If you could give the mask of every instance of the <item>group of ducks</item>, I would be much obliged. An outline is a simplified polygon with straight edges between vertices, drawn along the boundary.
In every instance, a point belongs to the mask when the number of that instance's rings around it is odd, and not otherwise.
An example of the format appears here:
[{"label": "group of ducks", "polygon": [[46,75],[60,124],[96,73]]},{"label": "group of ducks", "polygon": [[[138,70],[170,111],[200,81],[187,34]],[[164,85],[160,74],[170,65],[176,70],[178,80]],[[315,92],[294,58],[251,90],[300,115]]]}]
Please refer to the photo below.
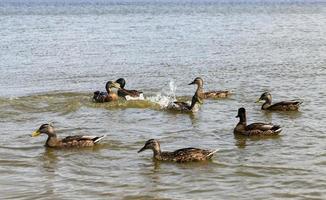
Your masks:
[{"label": "group of ducks", "polygon": [[[162,152],[161,150],[159,141],[155,139],[150,139],[145,144],[137,153],[141,152],[147,149],[151,149],[153,152],[153,159],[161,161],[165,161],[184,162],[209,160],[217,150],[207,150],[195,148],[185,148],[170,152]],[[40,128],[32,133],[33,137],[43,134],[49,135],[48,136],[45,146],[55,148],[68,148],[91,147],[100,142],[105,136],[69,136],[60,140],[56,134],[52,124],[42,124]],[[197,112],[204,99],[213,98],[224,98],[230,95],[230,91],[214,91],[204,92],[203,87],[203,78],[197,77],[188,85],[196,84],[197,88],[195,93],[192,98],[191,103],[176,101],[170,103],[167,107],[167,109],[183,112]],[[115,101],[121,98],[128,100],[144,100],[143,92],[135,90],[128,90],[124,88],[126,81],[122,78],[115,81],[108,81],[106,84],[106,92],[94,91],[93,100],[99,103]],[[278,135],[282,130],[281,126],[270,123],[254,123],[247,125],[246,114],[245,108],[239,108],[237,116],[240,120],[234,129],[234,134],[248,136],[271,136]],[[297,111],[302,102],[293,100],[289,101],[282,101],[272,105],[272,95],[268,92],[264,92],[257,102],[264,101],[261,110]],[[118,89],[116,93],[111,90],[114,88]]]}]

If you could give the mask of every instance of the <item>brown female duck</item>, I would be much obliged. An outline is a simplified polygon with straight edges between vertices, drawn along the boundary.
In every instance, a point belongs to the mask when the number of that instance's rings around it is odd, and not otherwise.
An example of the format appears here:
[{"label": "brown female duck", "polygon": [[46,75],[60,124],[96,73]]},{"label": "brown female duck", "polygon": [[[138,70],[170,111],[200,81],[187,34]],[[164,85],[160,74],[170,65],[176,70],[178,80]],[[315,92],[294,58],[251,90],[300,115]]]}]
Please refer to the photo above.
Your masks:
[{"label": "brown female duck", "polygon": [[124,98],[126,100],[144,100],[143,92],[135,90],[128,90],[124,88],[125,86],[125,79],[121,78],[120,78],[116,80],[116,84],[117,82],[120,86],[120,89],[118,91],[118,96]]},{"label": "brown female duck", "polygon": [[224,98],[230,95],[229,91],[212,91],[204,92],[203,89],[203,79],[199,77],[197,77],[194,81],[198,86],[199,90],[198,94],[201,98],[205,99],[210,98]]},{"label": "brown female duck", "polygon": [[118,95],[112,92],[111,88],[115,88],[120,89],[120,85],[117,83],[112,81],[108,81],[106,84],[106,92],[95,91],[93,96],[93,100],[96,102],[100,103],[114,101],[118,100]]},{"label": "brown female duck", "polygon": [[147,149],[152,149],[153,153],[153,158],[156,160],[161,161],[182,162],[201,161],[208,160],[212,158],[213,154],[217,152],[217,150],[206,150],[195,148],[185,148],[181,149],[171,152],[162,152],[161,150],[159,141],[154,139],[150,139],[145,143],[144,147],[139,150],[138,153],[139,153]]},{"label": "brown female duck", "polygon": [[78,136],[80,135],[73,136],[69,136],[65,138],[61,139],[57,138],[57,136],[54,130],[54,127],[50,124],[44,124],[40,126],[40,128],[32,133],[32,137],[35,137],[41,135],[39,134],[44,134],[48,135],[48,137],[45,146],[53,148],[70,148],[87,147],[91,147],[93,146],[104,138],[106,136]]},{"label": "brown female duck", "polygon": [[200,87],[200,83],[198,79],[197,78],[192,82],[187,85],[197,84],[197,89],[193,97],[192,96],[192,100],[191,104],[185,103],[187,102],[182,102],[176,101],[169,104],[167,108],[170,110],[180,111],[185,112],[196,112],[199,110],[200,104],[203,104],[203,100],[201,96],[200,95],[201,90],[202,92],[202,87]]},{"label": "brown female duck", "polygon": [[239,122],[234,129],[234,134],[238,134],[248,136],[269,136],[278,135],[282,130],[280,126],[278,125],[274,125],[270,123],[254,123],[247,125],[246,116],[246,112],[245,108],[239,108],[238,111],[238,115],[235,117],[239,117]]},{"label": "brown female duck", "polygon": [[261,108],[263,110],[270,110],[287,111],[297,111],[302,103],[302,101],[293,101],[295,100],[288,101],[284,101],[273,104],[271,104],[272,102],[272,97],[270,93],[268,92],[264,92],[261,96],[256,102],[264,101],[264,102]]}]

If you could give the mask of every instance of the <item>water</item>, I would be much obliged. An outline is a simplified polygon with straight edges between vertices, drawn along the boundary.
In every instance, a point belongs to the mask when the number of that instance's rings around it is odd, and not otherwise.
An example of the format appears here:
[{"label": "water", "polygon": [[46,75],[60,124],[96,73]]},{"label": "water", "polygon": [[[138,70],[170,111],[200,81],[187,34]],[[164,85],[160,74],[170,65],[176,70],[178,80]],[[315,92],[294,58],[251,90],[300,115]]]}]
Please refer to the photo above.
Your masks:
[{"label": "water", "polygon": [[[212,1],[198,2],[184,1],[179,3],[151,2],[84,1],[74,0],[69,3],[62,1],[31,1],[5,0],[0,2],[0,192],[2,199],[213,199],[326,199],[326,173],[325,118],[326,86],[326,3],[314,1],[299,1],[295,3],[270,1],[266,4],[262,1],[219,3]],[[162,150],[172,150],[189,146],[220,150],[211,162],[182,164],[152,162],[150,151],[136,154],[149,138],[160,139]],[[79,134],[107,135],[106,139],[93,149],[75,150],[54,150],[43,147],[46,137],[31,138],[30,133],[45,122],[53,122],[60,137]],[[167,112],[161,109],[174,97],[189,101],[196,88],[186,85],[200,75],[205,81],[204,89],[228,89],[234,93],[230,98],[222,100],[206,100],[199,112],[193,115]],[[247,108],[249,122],[264,121],[282,125],[284,131],[280,137],[261,140],[234,137],[232,131],[237,122],[236,116],[237,109],[242,106]],[[93,90],[103,89],[107,80],[114,80],[122,76],[127,80],[126,88],[143,90],[148,101],[120,102],[101,104],[94,104],[91,100]],[[265,113],[254,102],[266,89],[272,93],[274,101],[299,98],[304,101],[300,112],[280,113]]]}]

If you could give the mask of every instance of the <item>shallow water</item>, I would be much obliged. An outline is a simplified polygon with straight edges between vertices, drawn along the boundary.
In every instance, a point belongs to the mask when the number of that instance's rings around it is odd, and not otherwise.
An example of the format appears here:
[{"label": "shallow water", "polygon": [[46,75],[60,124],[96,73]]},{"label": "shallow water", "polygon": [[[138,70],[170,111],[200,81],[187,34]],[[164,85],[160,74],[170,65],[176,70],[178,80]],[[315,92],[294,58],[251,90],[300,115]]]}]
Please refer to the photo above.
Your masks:
[{"label": "shallow water", "polygon": [[[0,194],[2,198],[11,199],[166,199],[325,199],[326,177],[325,110],[326,94],[326,4],[321,2],[281,3],[217,3],[212,1],[204,3],[185,1],[181,3],[108,3],[100,0],[91,2],[74,0],[70,5],[59,0],[51,3],[21,3],[5,0],[0,5]],[[160,139],[162,150],[172,150],[190,146],[211,149],[220,149],[211,162],[180,164],[152,162],[150,151],[136,153],[149,138]],[[45,136],[30,138],[31,132],[46,122],[53,122],[60,136],[79,134],[108,135],[100,145],[90,149],[66,150],[53,150],[44,148]],[[205,90],[228,89],[234,94],[228,99],[206,100],[197,114],[168,113],[161,108],[175,96],[189,101],[196,88],[186,85],[199,75],[205,80]],[[240,106],[246,107],[249,122],[264,121],[282,125],[283,131],[280,137],[263,139],[236,138],[232,132],[237,122],[235,116]],[[97,104],[91,101],[92,92],[99,89],[104,90],[105,81],[124,77],[127,82],[126,87],[144,91],[147,101],[140,101]],[[266,90],[271,92],[274,100],[300,99],[304,101],[299,112],[263,112],[255,101]]]}]

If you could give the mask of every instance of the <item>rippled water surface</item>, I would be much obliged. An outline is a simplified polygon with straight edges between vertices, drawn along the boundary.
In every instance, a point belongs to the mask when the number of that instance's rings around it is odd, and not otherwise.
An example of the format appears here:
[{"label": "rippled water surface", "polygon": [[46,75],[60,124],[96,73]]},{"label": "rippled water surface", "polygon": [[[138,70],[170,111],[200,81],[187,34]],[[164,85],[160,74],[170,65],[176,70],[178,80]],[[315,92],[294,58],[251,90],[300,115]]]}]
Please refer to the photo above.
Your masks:
[{"label": "rippled water surface", "polygon": [[[68,3],[64,1],[31,1],[5,0],[0,2],[0,193],[1,199],[235,199],[326,199],[326,106],[326,4],[322,2],[302,1],[295,3],[263,3],[254,1],[245,3],[192,2],[174,3],[139,3],[75,0]],[[162,150],[173,150],[190,146],[211,149],[220,148],[211,162],[183,164],[153,162],[150,150],[137,155],[137,152],[149,138],[160,139]],[[30,138],[31,132],[46,122],[53,122],[60,137],[76,134],[108,135],[100,145],[90,149],[66,150],[54,150],[43,147],[46,137]],[[174,97],[189,100],[194,93],[195,87],[186,85],[199,75],[205,80],[205,90],[224,89],[231,90],[233,94],[230,98],[217,100],[206,100],[197,114],[193,115],[167,112],[160,107]],[[235,117],[240,106],[247,107],[249,122],[264,121],[282,125],[283,131],[279,137],[264,139],[235,138],[232,131],[238,121]],[[126,102],[122,100],[113,103],[95,104],[91,100],[93,90],[103,90],[106,81],[124,77],[127,82],[126,88],[143,90],[147,101]],[[268,113],[260,110],[261,105],[254,103],[263,91],[271,91],[274,101],[300,99],[304,100],[300,112],[280,112]]]}]

